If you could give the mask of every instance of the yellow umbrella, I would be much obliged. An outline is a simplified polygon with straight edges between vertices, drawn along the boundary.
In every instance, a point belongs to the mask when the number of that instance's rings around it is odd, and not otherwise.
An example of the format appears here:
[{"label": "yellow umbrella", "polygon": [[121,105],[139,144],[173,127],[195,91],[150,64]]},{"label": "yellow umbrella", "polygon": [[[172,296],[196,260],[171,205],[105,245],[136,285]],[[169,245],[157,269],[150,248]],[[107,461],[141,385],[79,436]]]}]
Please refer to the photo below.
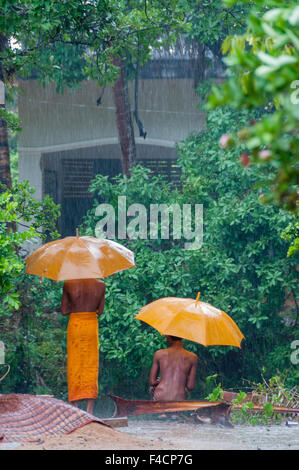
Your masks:
[{"label": "yellow umbrella", "polygon": [[241,331],[231,317],[224,312],[207,303],[199,301],[199,292],[197,298],[195,299],[169,297],[160,299],[149,304],[142,308],[136,318],[152,326],[162,334],[175,336],[193,341],[201,344],[205,346],[214,345],[228,345],[240,347],[241,342],[244,337]]},{"label": "yellow umbrella", "polygon": [[26,273],[48,278],[58,281],[75,279],[98,278],[105,278],[112,274],[135,266],[133,252],[120,244],[108,239],[99,239],[89,236],[79,236],[77,231],[77,236],[72,236],[50,242],[40,247],[29,256],[26,260]]}]

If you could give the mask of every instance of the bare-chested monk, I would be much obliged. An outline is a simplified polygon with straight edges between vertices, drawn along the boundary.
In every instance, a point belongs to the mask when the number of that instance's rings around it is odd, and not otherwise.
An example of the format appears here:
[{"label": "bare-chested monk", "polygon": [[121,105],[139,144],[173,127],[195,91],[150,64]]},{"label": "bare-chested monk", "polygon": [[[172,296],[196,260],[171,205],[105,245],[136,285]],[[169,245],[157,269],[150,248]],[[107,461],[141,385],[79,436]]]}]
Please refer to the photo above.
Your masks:
[{"label": "bare-chested monk", "polygon": [[98,338],[98,318],[103,312],[105,300],[105,283],[95,279],[81,279],[79,280],[69,280],[64,283],[61,305],[61,310],[63,315],[70,315],[68,323],[67,334],[67,369],[69,401],[78,406],[78,400],[87,400],[87,412],[93,413],[94,401],[98,394],[99,347]]},{"label": "bare-chested monk", "polygon": [[[172,336],[166,336],[170,348],[159,350],[154,355],[149,381],[151,387],[152,399],[162,401],[181,401],[186,399],[186,393],[194,389],[195,385],[196,372],[198,360],[196,354],[188,351],[183,348],[181,338],[177,338]],[[160,379],[158,377],[160,373]]]}]

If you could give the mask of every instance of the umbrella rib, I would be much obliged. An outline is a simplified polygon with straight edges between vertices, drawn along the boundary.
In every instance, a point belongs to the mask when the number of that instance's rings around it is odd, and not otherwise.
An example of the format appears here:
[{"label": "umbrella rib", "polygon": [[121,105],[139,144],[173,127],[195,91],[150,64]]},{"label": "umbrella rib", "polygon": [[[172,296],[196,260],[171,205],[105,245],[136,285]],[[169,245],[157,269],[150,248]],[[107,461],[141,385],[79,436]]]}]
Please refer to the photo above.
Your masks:
[{"label": "umbrella rib", "polygon": [[[61,260],[60,268],[60,270],[62,265],[63,265],[65,257],[67,256],[67,251],[66,249],[63,253],[63,256]],[[71,244],[70,248],[72,247],[75,240],[73,240]]]},{"label": "umbrella rib", "polygon": [[[85,247],[88,251],[91,257],[92,257],[93,259],[94,255],[87,244],[84,242],[86,241],[81,238],[80,240],[82,241]],[[101,277],[105,277],[104,274],[102,266],[101,269],[100,267],[102,276],[98,276]]]},{"label": "umbrella rib", "polygon": [[[47,267],[45,269],[44,267],[42,274],[41,274],[42,276],[46,274],[49,271]],[[46,251],[41,254],[41,258],[46,257],[47,259],[47,251]],[[65,252],[64,251],[63,256],[65,256]],[[51,248],[51,246],[48,247]],[[47,277],[46,275],[45,277]]]},{"label": "umbrella rib", "polygon": [[[85,240],[83,240],[80,236],[79,238],[75,237],[74,238],[72,241],[72,245],[71,243],[70,250],[73,246],[77,241],[77,240],[81,240],[79,241],[82,242],[85,248],[89,253],[91,257],[92,258],[93,258],[93,254],[86,243],[85,244]],[[65,253],[65,257],[66,255],[68,253]]]},{"label": "umbrella rib", "polygon": [[62,253],[61,258],[59,271],[61,270],[61,266],[62,267],[66,257],[67,257],[69,251],[73,246],[77,238],[76,237],[72,237],[74,238],[71,243],[68,249],[67,250],[63,250]]}]

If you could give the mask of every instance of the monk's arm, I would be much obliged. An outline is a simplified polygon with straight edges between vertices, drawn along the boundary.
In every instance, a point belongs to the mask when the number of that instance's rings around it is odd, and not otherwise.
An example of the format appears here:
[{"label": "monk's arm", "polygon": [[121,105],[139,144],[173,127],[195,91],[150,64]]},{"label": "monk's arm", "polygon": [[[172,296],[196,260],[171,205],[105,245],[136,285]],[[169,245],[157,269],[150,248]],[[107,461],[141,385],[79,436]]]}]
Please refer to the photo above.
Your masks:
[{"label": "monk's arm", "polygon": [[63,287],[63,293],[61,303],[61,309],[62,315],[68,315],[71,313],[70,309],[71,311],[69,300],[69,298],[65,285]]},{"label": "monk's arm", "polygon": [[159,382],[158,376],[159,372],[160,369],[158,356],[156,351],[154,356],[152,365],[150,373],[149,380],[150,386],[156,386]]},{"label": "monk's arm", "polygon": [[196,356],[193,361],[191,367],[187,380],[186,388],[191,391],[192,390],[194,389],[196,381],[196,374],[198,359]]},{"label": "monk's arm", "polygon": [[103,289],[103,294],[100,301],[96,311],[97,315],[99,316],[103,313],[105,301],[105,293],[106,287],[104,284]]}]

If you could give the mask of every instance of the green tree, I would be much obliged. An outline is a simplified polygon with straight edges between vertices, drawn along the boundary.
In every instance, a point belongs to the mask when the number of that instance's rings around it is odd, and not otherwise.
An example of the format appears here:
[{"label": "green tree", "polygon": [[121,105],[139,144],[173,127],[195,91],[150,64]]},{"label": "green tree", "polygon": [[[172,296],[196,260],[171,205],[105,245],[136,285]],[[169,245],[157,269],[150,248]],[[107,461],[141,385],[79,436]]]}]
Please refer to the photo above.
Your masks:
[{"label": "green tree", "polygon": [[[50,387],[65,380],[61,370],[63,362],[63,333],[65,328],[61,329],[59,321],[55,316],[58,295],[57,288],[61,290],[61,286],[51,285],[50,281],[44,281],[42,285],[36,277],[25,274],[25,257],[28,253],[27,249],[29,245],[41,241],[46,241],[49,237],[55,239],[58,235],[55,226],[56,220],[59,214],[59,209],[48,196],[40,203],[34,197],[34,191],[27,182],[15,184],[12,189],[3,189],[0,193],[0,339],[6,346],[5,357],[11,368],[11,372],[1,386],[1,391],[6,392],[12,391],[25,393],[34,391],[47,393]],[[19,230],[15,230],[18,224]]]},{"label": "green tree", "polygon": [[[144,1],[136,0],[131,2],[123,1],[111,1],[107,2],[109,12],[106,17],[108,24],[108,34],[103,35],[102,26],[98,21],[97,13],[89,21],[91,29],[97,35],[97,39],[94,43],[87,35],[85,42],[78,40],[77,30],[73,31],[68,37],[71,44],[81,47],[81,66],[76,56],[73,65],[68,57],[67,63],[70,71],[80,65],[80,73],[73,76],[69,81],[73,86],[79,83],[83,78],[96,80],[100,86],[105,86],[108,82],[112,84],[112,89],[115,108],[116,122],[121,152],[122,171],[125,175],[130,176],[130,170],[136,160],[136,151],[134,131],[128,85],[128,80],[137,74],[140,66],[150,59],[151,50],[167,41],[171,42],[182,25],[184,15],[173,0],[156,1],[158,0]],[[59,85],[64,86],[65,64],[63,56],[63,62],[56,62],[56,68],[55,79]],[[47,56],[56,57],[56,53],[50,48]],[[67,46],[65,40],[62,45]]]},{"label": "green tree", "polygon": [[[0,78],[7,85],[14,74],[31,76],[33,71],[36,76],[46,80],[54,80],[61,92],[65,86],[75,86],[84,78],[97,80],[100,85],[114,82],[114,91],[117,121],[122,152],[123,170],[127,175],[135,159],[134,136],[128,97],[127,84],[124,67],[129,57],[134,60],[138,53],[138,61],[146,60],[150,55],[150,50],[166,30],[171,37],[170,29],[181,25],[183,14],[177,9],[175,0],[134,0],[130,2],[111,0],[86,2],[82,0],[63,2],[56,0],[46,3],[40,0],[13,1],[1,0],[0,7],[0,55],[1,59]],[[6,123],[8,116],[4,109],[1,115],[3,119],[2,126],[3,143],[0,149],[5,149],[0,160],[0,173],[3,165],[3,183],[11,185],[9,154],[6,131]]]},{"label": "green tree", "polygon": [[[272,178],[276,168],[255,166],[244,167],[240,164],[239,155],[243,153],[245,145],[236,148],[232,147],[225,151],[220,149],[218,143],[222,135],[237,132],[238,128],[246,125],[255,116],[247,111],[240,112],[226,107],[220,107],[207,114],[207,129],[201,133],[190,137],[180,147],[180,151],[185,189],[195,201],[202,201],[204,208],[204,236],[203,247],[196,256],[191,268],[195,278],[199,279],[204,298],[221,307],[233,317],[243,332],[246,338],[239,358],[235,352],[226,353],[223,362],[232,354],[232,369],[226,369],[229,374],[237,375],[241,372],[246,378],[255,375],[254,369],[261,370],[263,366],[273,370],[287,368],[293,376],[295,372],[289,358],[290,341],[296,338],[298,313],[296,308],[297,282],[296,260],[286,260],[287,244],[279,235],[292,220],[291,214],[272,205],[261,204],[259,196],[262,191],[267,197],[271,190],[264,182]],[[293,326],[287,329],[282,307],[289,291],[293,299]]]},{"label": "green tree", "polygon": [[[24,268],[24,262],[22,254],[23,246],[25,241],[33,241],[44,240],[48,237],[54,238],[58,236],[55,226],[56,220],[59,214],[59,209],[47,195],[42,202],[37,202],[33,196],[34,191],[27,182],[16,184],[12,189],[10,189],[0,192],[0,298],[0,302],[1,308],[7,306],[11,309],[17,309],[20,305],[18,293],[15,285],[20,274]],[[17,224],[24,229],[16,231],[15,228]]]},{"label": "green tree", "polygon": [[[275,168],[268,183],[272,187],[264,199],[277,203],[296,214],[298,197],[297,189],[299,142],[298,138],[299,106],[297,96],[299,65],[299,38],[298,34],[299,10],[296,2],[275,0],[267,1],[260,0],[255,2],[247,18],[248,27],[245,34],[228,36],[222,44],[223,53],[227,55],[224,61],[228,67],[229,78],[219,87],[215,87],[209,98],[209,107],[231,105],[238,109],[258,109],[263,111],[260,118],[240,128],[230,135],[222,138],[223,146],[246,144],[246,153],[245,162]],[[245,4],[253,5],[250,1],[237,2],[233,0],[226,0],[225,5]]]},{"label": "green tree", "polygon": [[194,68],[193,72],[194,82],[194,87],[196,88],[205,81],[205,72],[209,67],[208,52],[212,53],[218,60],[222,60],[223,56],[221,47],[224,40],[228,35],[238,34],[244,32],[246,25],[243,20],[247,10],[246,6],[237,4],[230,7],[226,7],[218,0],[208,0],[204,2],[199,2],[196,0],[182,0],[181,4],[186,15],[187,27],[181,36],[183,37],[190,49],[190,60],[194,60]]}]

